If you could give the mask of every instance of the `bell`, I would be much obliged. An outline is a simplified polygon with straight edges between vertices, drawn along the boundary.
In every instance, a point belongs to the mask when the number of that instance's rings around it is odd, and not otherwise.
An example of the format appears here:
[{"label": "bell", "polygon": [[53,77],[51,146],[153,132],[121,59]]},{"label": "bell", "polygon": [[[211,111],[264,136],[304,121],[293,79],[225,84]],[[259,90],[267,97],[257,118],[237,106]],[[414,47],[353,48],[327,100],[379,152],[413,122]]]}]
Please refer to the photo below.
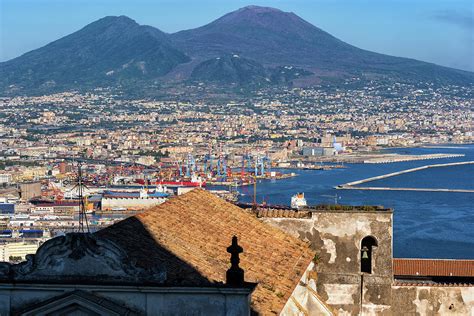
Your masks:
[{"label": "bell", "polygon": [[362,249],[362,259],[369,259],[368,254],[368,248],[364,246]]}]

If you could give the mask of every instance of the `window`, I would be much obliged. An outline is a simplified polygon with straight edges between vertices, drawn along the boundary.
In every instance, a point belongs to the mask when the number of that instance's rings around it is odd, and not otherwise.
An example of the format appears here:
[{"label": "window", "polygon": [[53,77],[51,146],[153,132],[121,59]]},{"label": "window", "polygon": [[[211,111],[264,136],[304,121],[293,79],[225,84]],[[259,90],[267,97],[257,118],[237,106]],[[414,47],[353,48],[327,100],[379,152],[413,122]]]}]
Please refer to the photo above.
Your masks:
[{"label": "window", "polygon": [[377,247],[377,241],[374,237],[370,236],[367,236],[362,239],[361,244],[361,272],[372,274],[372,263],[373,247]]}]

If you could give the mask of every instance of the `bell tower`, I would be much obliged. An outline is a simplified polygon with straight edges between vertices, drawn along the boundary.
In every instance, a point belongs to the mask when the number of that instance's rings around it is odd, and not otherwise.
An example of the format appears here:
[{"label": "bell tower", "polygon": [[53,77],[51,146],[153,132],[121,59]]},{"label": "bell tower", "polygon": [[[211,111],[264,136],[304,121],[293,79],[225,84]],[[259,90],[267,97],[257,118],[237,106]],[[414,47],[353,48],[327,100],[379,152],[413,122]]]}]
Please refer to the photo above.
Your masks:
[{"label": "bell tower", "polygon": [[392,269],[392,225],[393,211],[379,206],[340,206],[340,208],[310,209],[311,217],[306,219],[290,218],[264,219],[264,221],[276,226],[310,243],[312,248],[317,252],[316,272],[317,270],[316,286],[319,296],[330,306],[341,314],[359,315],[363,314],[382,314],[391,310],[391,296],[393,276]]},{"label": "bell tower", "polygon": [[318,294],[330,305],[336,310],[354,315],[375,314],[382,314],[391,310],[391,287],[393,279],[392,266],[393,253],[392,248],[392,227],[393,210],[380,207],[363,206],[350,209],[345,206],[343,210],[318,210],[313,212],[312,217],[314,225],[310,234],[302,235],[312,243],[312,248],[317,251],[320,258],[317,268],[318,272],[317,287]]}]

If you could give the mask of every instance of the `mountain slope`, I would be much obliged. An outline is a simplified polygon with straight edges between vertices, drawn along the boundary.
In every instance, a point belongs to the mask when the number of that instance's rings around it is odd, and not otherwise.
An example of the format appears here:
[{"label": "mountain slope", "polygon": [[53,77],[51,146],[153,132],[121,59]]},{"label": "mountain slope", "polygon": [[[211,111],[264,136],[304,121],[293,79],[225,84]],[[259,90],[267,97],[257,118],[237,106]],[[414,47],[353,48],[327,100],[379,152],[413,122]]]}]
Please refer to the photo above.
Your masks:
[{"label": "mountain slope", "polygon": [[165,74],[178,64],[189,61],[188,57],[178,50],[172,47],[166,34],[153,27],[139,25],[128,17],[122,16],[118,17],[106,17],[90,24],[78,31],[36,50],[32,51],[12,60],[0,64],[0,70],[3,75],[0,81],[3,85],[19,85],[26,88],[44,85],[57,85],[64,86],[76,84],[105,84],[127,79],[133,79],[154,78]]},{"label": "mountain slope", "polygon": [[[212,82],[214,86],[241,85],[256,87],[273,84],[286,85],[296,84],[311,85],[326,79],[342,79],[356,76],[368,79],[381,78],[400,81],[450,83],[469,85],[474,84],[474,73],[453,69],[411,59],[394,57],[363,50],[343,42],[292,13],[285,12],[272,8],[249,6],[230,13],[204,26],[194,29],[168,34],[150,26],[143,26],[124,16],[103,18],[88,25],[82,29],[47,45],[6,62],[0,63],[0,93],[14,94],[21,93],[45,93],[58,90],[92,88],[99,86],[121,86],[130,91],[154,91],[158,87],[163,87],[162,95],[170,87],[183,87],[189,82]],[[229,58],[236,54],[241,59]]]},{"label": "mountain slope", "polygon": [[266,70],[262,65],[254,61],[243,58],[237,55],[230,56],[217,57],[203,62],[197,65],[193,70],[191,74],[191,80],[198,80],[226,84],[247,85],[264,83],[266,80]]},{"label": "mountain slope", "polygon": [[294,79],[298,79],[310,75],[310,72],[290,66],[282,66],[274,68],[266,68],[256,61],[243,58],[235,54],[210,59],[202,62],[195,67],[192,72],[190,77],[191,81],[201,81],[242,86],[259,86],[281,84],[290,84]]},{"label": "mountain slope", "polygon": [[334,72],[354,75],[369,75],[386,76],[404,79],[456,82],[472,82],[474,77],[472,73],[440,66],[411,59],[394,57],[363,50],[350,45],[336,38],[302,19],[293,13],[284,12],[276,9],[263,7],[249,6],[230,13],[202,27],[171,34],[171,38],[176,46],[195,59],[206,59],[228,54],[238,54],[246,58],[252,59],[267,66],[282,65],[291,65],[306,68],[314,72],[322,74]]}]

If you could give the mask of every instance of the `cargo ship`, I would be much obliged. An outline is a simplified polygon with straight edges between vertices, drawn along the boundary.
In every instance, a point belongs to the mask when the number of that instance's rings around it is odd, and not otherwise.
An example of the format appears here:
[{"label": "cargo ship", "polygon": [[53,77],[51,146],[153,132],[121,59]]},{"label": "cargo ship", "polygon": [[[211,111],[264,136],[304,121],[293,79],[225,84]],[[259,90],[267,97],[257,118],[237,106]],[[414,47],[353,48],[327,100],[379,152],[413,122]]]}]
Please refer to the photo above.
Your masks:
[{"label": "cargo ship", "polygon": [[307,202],[304,196],[304,193],[297,193],[297,194],[292,196],[291,201],[291,208],[299,210],[299,209],[307,207]]},{"label": "cargo ship", "polygon": [[[147,183],[150,185],[155,185],[170,186],[175,187],[179,186],[186,187],[205,187],[206,185],[206,180],[198,176],[192,176],[190,180],[152,180]],[[142,185],[145,185],[145,180],[143,179],[136,179],[135,182]]]}]

